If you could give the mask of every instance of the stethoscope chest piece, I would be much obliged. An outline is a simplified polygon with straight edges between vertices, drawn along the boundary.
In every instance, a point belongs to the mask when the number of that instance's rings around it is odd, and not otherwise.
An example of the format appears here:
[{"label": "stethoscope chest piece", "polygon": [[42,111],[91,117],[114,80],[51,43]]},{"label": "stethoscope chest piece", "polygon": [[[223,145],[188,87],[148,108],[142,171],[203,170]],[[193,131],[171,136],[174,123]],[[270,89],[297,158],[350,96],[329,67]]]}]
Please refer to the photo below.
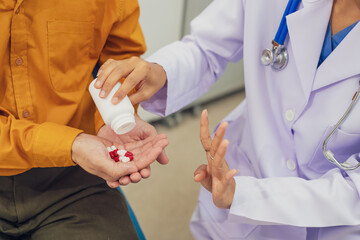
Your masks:
[{"label": "stethoscope chest piece", "polygon": [[263,50],[262,54],[261,59],[262,64],[266,66],[270,65],[274,69],[279,71],[285,68],[288,62],[288,53],[284,44],[286,38],[288,33],[288,30],[286,20],[286,16],[295,12],[301,0],[289,0],[280,23],[278,30],[272,43],[273,46],[272,49],[267,49]]},{"label": "stethoscope chest piece", "polygon": [[261,60],[262,64],[266,66],[271,65],[273,69],[277,70],[281,70],[285,68],[288,62],[288,54],[286,49],[283,45],[273,46],[272,50],[270,49],[264,49],[262,53]]}]

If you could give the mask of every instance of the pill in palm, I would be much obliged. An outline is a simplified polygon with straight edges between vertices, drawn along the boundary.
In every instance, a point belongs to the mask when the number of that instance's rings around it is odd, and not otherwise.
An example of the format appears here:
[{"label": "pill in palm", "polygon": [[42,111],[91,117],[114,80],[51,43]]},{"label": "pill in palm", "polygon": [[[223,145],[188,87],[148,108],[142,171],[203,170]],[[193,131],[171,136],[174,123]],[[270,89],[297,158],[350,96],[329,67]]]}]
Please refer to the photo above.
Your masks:
[{"label": "pill in palm", "polygon": [[126,156],[124,155],[128,152],[126,150],[122,149],[120,150],[118,150],[117,153],[119,156]]},{"label": "pill in palm", "polygon": [[107,149],[109,152],[110,157],[116,162],[120,162],[118,161],[124,162],[128,162],[133,160],[134,159],[133,154],[132,152],[124,150],[125,149],[120,149],[120,150],[115,147],[116,146],[110,146],[112,147],[107,147]]}]

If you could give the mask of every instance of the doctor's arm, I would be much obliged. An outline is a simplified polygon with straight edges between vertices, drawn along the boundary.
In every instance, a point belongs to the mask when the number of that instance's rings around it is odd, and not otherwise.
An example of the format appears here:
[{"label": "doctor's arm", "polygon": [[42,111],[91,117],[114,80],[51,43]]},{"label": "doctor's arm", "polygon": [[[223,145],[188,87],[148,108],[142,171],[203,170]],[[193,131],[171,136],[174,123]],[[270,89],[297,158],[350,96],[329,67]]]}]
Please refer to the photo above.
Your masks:
[{"label": "doctor's arm", "polygon": [[[300,227],[322,227],[352,225],[360,225],[360,199],[359,195],[360,189],[360,170],[342,172],[337,168],[333,168],[318,179],[308,180],[296,177],[285,177],[257,178],[250,176],[235,176],[238,171],[234,169],[230,170],[224,157],[229,143],[223,139],[227,123],[220,124],[212,140],[208,128],[207,113],[203,112],[201,116],[201,131],[200,136],[203,147],[206,152],[208,164],[199,166],[194,175],[194,180],[201,183],[203,187],[212,193],[214,205],[220,208],[230,208],[229,217],[233,221],[239,221],[246,224],[265,225],[288,225]],[[347,161],[355,161],[354,155]]]},{"label": "doctor's arm", "polygon": [[191,22],[191,34],[184,37],[183,41],[178,41],[164,47],[152,55],[145,61],[138,58],[108,63],[99,72],[99,81],[98,86],[106,90],[105,96],[118,80],[125,77],[125,81],[117,93],[117,102],[134,87],[139,91],[129,95],[130,99],[134,104],[146,100],[141,106],[147,110],[160,115],[169,115],[190,103],[209,90],[211,86],[223,73],[229,61],[236,62],[242,58],[243,46],[243,35],[244,1],[232,0],[215,0],[197,17]]},{"label": "doctor's arm", "polygon": [[253,224],[262,224],[266,225],[279,224],[296,226],[301,227],[323,227],[349,225],[360,225],[360,219],[359,213],[360,209],[359,186],[360,180],[360,176],[359,172],[350,172],[344,177],[342,172],[338,169],[334,168],[318,179],[308,180],[296,177],[278,177],[258,179],[254,177],[246,176],[235,176],[236,185],[235,192],[230,212],[231,217],[244,223]]}]

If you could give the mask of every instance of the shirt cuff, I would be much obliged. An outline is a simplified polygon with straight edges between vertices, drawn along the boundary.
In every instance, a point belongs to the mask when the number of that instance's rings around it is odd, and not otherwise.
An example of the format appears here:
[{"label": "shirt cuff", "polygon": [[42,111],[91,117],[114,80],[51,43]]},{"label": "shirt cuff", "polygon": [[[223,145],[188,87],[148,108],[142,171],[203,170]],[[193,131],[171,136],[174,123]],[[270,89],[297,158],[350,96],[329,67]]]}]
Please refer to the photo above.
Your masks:
[{"label": "shirt cuff", "polygon": [[66,126],[61,125],[54,123],[47,122],[42,124],[35,130],[34,147],[33,151],[34,161],[34,167],[38,167],[42,168],[47,167],[64,167],[77,165],[72,161],[71,151],[73,142],[77,135],[78,135],[84,131]]}]

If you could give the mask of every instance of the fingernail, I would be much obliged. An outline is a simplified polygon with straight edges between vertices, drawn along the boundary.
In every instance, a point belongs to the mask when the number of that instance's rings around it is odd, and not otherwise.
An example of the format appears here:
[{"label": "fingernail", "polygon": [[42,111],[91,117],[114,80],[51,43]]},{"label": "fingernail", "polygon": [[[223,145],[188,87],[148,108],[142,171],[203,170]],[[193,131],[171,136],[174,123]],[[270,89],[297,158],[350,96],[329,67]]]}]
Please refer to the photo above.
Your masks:
[{"label": "fingernail", "polygon": [[96,81],[95,86],[95,87],[99,87],[97,88],[101,87],[101,82],[100,81]]},{"label": "fingernail", "polygon": [[102,71],[103,70],[99,70],[97,74],[98,77],[101,73]]},{"label": "fingernail", "polygon": [[101,97],[105,97],[105,91],[101,91],[99,96]]},{"label": "fingernail", "polygon": [[114,97],[112,100],[112,102],[113,104],[117,104],[119,99],[118,97]]},{"label": "fingernail", "polygon": [[206,117],[208,117],[208,112],[206,108],[205,111]]}]

